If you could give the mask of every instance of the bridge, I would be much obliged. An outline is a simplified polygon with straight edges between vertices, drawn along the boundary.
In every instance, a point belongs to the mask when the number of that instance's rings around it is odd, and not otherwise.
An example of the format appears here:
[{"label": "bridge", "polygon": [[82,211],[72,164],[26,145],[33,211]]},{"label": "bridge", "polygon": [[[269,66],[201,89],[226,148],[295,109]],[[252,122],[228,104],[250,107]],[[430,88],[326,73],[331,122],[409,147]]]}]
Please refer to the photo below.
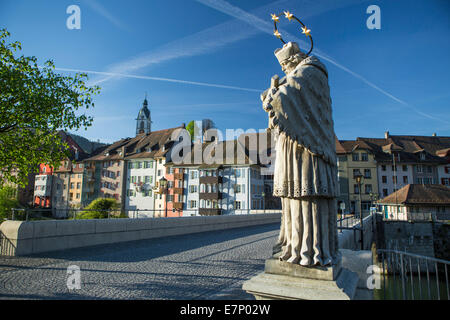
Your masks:
[{"label": "bridge", "polygon": [[[272,248],[279,231],[279,223],[262,225],[150,239],[38,254],[24,257],[0,257],[0,298],[5,299],[200,299],[252,299],[254,297],[241,290],[242,283],[264,269],[264,260],[270,257]],[[69,290],[67,286],[68,273],[67,268],[72,265],[80,266],[81,289]]]}]

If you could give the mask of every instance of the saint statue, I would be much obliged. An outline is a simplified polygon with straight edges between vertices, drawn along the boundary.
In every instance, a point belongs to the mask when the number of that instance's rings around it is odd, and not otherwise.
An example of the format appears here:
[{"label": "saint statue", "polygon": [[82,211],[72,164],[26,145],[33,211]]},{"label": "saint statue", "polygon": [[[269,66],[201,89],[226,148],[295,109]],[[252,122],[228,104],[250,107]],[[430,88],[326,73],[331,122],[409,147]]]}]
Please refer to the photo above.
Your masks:
[{"label": "saint statue", "polygon": [[285,43],[276,28],[277,16],[272,15],[275,25],[275,35],[286,44],[282,48],[275,50],[275,55],[286,76],[280,80],[277,75],[273,77],[271,87],[261,95],[264,110],[269,114],[269,130],[276,135],[276,150],[273,196],[281,197],[282,209],[282,217],[279,237],[274,252],[280,260],[304,266],[329,266],[337,262],[339,254],[337,236],[337,165],[335,147],[335,137],[332,114],[330,93],[327,70],[317,57],[308,55],[312,50],[312,39],[308,29],[294,16],[288,12],[286,18],[298,20],[304,27],[302,32],[311,38],[311,50],[306,54],[300,51],[298,44],[294,42]]}]

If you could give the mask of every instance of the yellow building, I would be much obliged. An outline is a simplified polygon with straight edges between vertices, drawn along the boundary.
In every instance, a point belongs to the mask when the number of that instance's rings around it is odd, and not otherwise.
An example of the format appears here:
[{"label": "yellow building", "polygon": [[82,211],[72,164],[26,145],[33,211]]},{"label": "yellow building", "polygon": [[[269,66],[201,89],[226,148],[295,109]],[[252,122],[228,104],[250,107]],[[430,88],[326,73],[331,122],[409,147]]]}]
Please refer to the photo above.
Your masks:
[{"label": "yellow building", "polygon": [[[374,201],[378,199],[378,190],[377,167],[375,158],[370,146],[363,141],[352,141],[340,140],[336,147],[338,158],[338,171],[340,186],[340,197],[337,201],[344,201],[346,204],[345,212],[359,214],[360,210],[360,198],[363,213],[368,212]],[[362,176],[361,185],[358,184],[357,178],[358,174]]]}]

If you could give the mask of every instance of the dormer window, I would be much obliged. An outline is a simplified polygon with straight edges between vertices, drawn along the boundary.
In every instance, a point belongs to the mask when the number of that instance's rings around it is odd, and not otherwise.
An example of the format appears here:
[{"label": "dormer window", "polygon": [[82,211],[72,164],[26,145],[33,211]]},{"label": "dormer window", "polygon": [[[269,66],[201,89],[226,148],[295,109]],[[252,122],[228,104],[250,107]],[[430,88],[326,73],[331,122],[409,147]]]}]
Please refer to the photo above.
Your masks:
[{"label": "dormer window", "polygon": [[426,155],[423,151],[421,154],[420,152],[420,160],[426,160]]}]

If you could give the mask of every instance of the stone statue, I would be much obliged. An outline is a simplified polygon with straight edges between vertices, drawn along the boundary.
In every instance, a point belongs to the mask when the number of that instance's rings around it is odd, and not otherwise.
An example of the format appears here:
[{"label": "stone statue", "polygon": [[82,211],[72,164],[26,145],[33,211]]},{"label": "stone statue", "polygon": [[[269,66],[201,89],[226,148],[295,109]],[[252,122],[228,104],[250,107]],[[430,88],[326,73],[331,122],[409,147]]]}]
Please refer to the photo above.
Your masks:
[{"label": "stone statue", "polygon": [[335,147],[335,136],[333,122],[327,69],[318,58],[301,52],[297,43],[289,42],[274,53],[286,75],[281,81],[277,75],[272,78],[271,87],[261,95],[264,110],[269,113],[269,129],[276,134],[276,153],[273,196],[281,197],[282,207],[282,220],[279,237],[274,252],[280,260],[304,266],[329,266],[335,263],[339,256],[337,236],[337,167]]}]

